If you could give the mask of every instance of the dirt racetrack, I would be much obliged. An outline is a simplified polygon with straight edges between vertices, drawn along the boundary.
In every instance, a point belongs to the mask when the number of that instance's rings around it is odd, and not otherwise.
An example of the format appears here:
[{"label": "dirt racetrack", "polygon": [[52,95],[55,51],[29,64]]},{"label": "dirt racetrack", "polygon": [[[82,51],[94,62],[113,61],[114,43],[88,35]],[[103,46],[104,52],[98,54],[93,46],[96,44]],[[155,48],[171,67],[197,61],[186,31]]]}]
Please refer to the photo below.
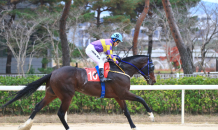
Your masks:
[{"label": "dirt racetrack", "polygon": [[[185,125],[177,124],[136,124],[139,129],[142,130],[218,130],[218,125],[216,124],[183,124]],[[69,124],[71,130],[131,130],[129,126],[129,124],[116,124],[118,123],[113,124],[109,124],[91,123],[82,123],[80,124]],[[63,126],[60,124],[42,124],[36,123],[35,125],[34,123],[31,129],[32,130],[65,130]],[[16,123],[16,125],[6,124],[1,124],[0,126],[0,130],[17,130],[18,126]]]},{"label": "dirt racetrack", "polygon": [[[149,120],[147,115],[142,114],[140,115],[131,115],[132,119],[136,126],[141,130],[218,130],[218,114],[208,115],[191,115],[185,114],[185,124],[181,124],[181,115],[155,115],[155,122],[152,122]],[[131,130],[129,125],[125,116],[121,114],[98,114],[94,113],[92,114],[70,114],[66,117],[68,117],[68,123],[71,129],[72,130]],[[38,114],[34,119],[34,122],[31,130],[65,130],[60,121],[57,115]],[[0,130],[17,130],[18,126],[26,121],[29,117],[28,115],[24,116],[11,116],[7,115],[7,116],[0,115]]]}]

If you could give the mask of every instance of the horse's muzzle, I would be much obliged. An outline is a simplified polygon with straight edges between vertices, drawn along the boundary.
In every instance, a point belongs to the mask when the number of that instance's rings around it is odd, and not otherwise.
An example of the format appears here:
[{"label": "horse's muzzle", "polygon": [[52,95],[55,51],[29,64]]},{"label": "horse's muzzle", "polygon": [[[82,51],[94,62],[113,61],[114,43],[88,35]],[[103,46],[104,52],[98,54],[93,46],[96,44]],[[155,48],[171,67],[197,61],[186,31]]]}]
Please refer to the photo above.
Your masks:
[{"label": "horse's muzzle", "polygon": [[153,80],[149,78],[147,81],[148,84],[150,85],[154,85],[156,82],[156,80]]}]

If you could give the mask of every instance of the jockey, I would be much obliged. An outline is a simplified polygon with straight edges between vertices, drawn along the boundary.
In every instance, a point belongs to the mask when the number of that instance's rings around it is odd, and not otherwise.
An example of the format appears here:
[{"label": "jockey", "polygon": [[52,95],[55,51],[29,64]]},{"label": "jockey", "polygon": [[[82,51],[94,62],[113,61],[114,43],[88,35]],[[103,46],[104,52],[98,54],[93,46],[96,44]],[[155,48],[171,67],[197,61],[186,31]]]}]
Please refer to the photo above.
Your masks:
[{"label": "jockey", "polygon": [[118,65],[119,63],[113,55],[112,48],[112,46],[117,46],[120,42],[124,42],[122,40],[122,35],[119,33],[114,33],[113,35],[112,33],[111,39],[101,39],[93,42],[88,45],[86,49],[86,54],[94,61],[98,64],[99,68],[100,78],[100,82],[104,82],[112,80],[104,77],[104,62],[102,58],[100,57],[99,52],[105,52],[105,55],[106,53],[108,59],[111,59],[114,63]]}]

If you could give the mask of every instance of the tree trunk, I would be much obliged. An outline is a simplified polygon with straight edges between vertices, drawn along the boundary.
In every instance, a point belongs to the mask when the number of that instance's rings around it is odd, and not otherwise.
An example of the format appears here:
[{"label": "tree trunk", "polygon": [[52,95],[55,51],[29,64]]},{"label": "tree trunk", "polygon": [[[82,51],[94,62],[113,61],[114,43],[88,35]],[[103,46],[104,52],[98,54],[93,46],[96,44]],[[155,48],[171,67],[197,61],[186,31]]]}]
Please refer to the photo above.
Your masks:
[{"label": "tree trunk", "polygon": [[[42,68],[45,69],[47,68],[47,62],[42,62]],[[48,59],[46,58],[41,59],[44,61]]]},{"label": "tree trunk", "polygon": [[[153,27],[152,26],[147,29],[149,29],[149,33],[148,38],[149,36],[148,42],[149,40],[148,45],[148,52],[149,58],[151,61],[151,57],[153,42],[153,36],[154,30],[152,29]],[[148,10],[148,15],[150,19],[153,19],[153,13],[152,12],[153,8],[151,6],[149,12]]]},{"label": "tree trunk", "polygon": [[192,53],[193,53],[193,49],[194,47],[193,44],[191,49],[189,48],[187,48],[188,54],[191,58],[192,60],[191,59],[192,63],[191,61],[192,67],[193,72],[196,72],[196,68],[193,61],[194,61]]},{"label": "tree trunk", "polygon": [[[97,22],[96,21],[97,28],[99,28],[101,24],[100,21],[101,8],[99,7],[98,6],[97,13],[97,18],[96,16]],[[101,39],[99,38],[101,37],[97,34],[98,35],[94,34],[94,36],[96,39],[97,40]]]},{"label": "tree trunk", "polygon": [[71,0],[67,0],[65,3],[65,4],[62,15],[60,19],[59,32],[61,41],[62,53],[62,58],[63,66],[70,66],[70,62],[69,47],[67,39],[66,30],[66,21],[68,17],[69,12],[71,5]]},{"label": "tree trunk", "polygon": [[140,27],[142,23],[148,12],[149,6],[149,4],[150,0],[145,0],[145,6],[143,11],[138,19],[136,23],[134,34],[133,43],[133,55],[137,55],[138,53],[137,45],[138,37],[140,29]]},{"label": "tree trunk", "polygon": [[[11,66],[12,56],[12,52],[10,48],[8,46],[7,48],[7,56],[6,69],[6,74],[11,74]],[[9,27],[11,27],[11,25],[15,18],[15,17],[14,13],[12,16],[11,14],[11,18],[9,23],[8,24]],[[13,5],[13,10],[17,9],[16,8],[16,4]],[[9,4],[10,4],[10,3],[8,0]]]},{"label": "tree trunk", "polygon": [[218,71],[218,59],[216,59],[216,71]]},{"label": "tree trunk", "polygon": [[6,74],[11,74],[11,65],[12,57],[12,53],[9,47],[7,47],[7,56],[6,69]]},{"label": "tree trunk", "polygon": [[96,16],[97,22],[97,28],[101,27],[100,26],[100,16],[101,12],[100,7],[98,7],[97,12],[97,18]]},{"label": "tree trunk", "polygon": [[182,62],[182,67],[185,75],[186,74],[191,74],[193,73],[192,64],[191,65],[192,61],[190,60],[192,60],[189,54],[188,53],[186,46],[185,46],[180,33],[177,25],[175,21],[174,15],[172,9],[171,5],[169,1],[170,0],[162,0],[162,2],[164,9],[166,13],[166,17],[167,17],[171,32],[173,36],[175,42],[180,54]]},{"label": "tree trunk", "polygon": [[152,40],[153,36],[153,31],[151,29],[150,32],[151,32],[149,36],[148,49],[149,58],[151,61],[151,56],[153,43],[153,38]]},{"label": "tree trunk", "polygon": [[204,68],[204,63],[206,52],[202,47],[201,50],[201,66],[204,73],[206,74],[205,67]]}]

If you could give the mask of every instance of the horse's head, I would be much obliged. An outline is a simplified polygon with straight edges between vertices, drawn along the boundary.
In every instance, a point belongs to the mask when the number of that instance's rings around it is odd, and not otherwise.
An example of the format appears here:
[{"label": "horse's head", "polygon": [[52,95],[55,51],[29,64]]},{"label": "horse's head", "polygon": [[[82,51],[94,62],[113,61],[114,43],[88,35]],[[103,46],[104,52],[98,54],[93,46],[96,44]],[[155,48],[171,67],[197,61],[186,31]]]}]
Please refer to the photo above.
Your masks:
[{"label": "horse's head", "polygon": [[150,60],[148,59],[146,63],[141,69],[142,72],[144,72],[140,74],[146,79],[146,80],[149,85],[152,85],[157,82],[156,81],[154,74],[154,65],[151,59]]},{"label": "horse's head", "polygon": [[[148,84],[152,85],[156,82],[154,74],[154,65],[151,59],[151,57],[149,60],[149,56],[141,55],[136,55],[134,56],[128,57],[123,59],[122,61],[120,58],[120,61],[130,65],[135,68],[135,70],[143,76],[146,80]],[[128,71],[131,71],[133,73],[135,73],[131,67],[131,70]]]}]

